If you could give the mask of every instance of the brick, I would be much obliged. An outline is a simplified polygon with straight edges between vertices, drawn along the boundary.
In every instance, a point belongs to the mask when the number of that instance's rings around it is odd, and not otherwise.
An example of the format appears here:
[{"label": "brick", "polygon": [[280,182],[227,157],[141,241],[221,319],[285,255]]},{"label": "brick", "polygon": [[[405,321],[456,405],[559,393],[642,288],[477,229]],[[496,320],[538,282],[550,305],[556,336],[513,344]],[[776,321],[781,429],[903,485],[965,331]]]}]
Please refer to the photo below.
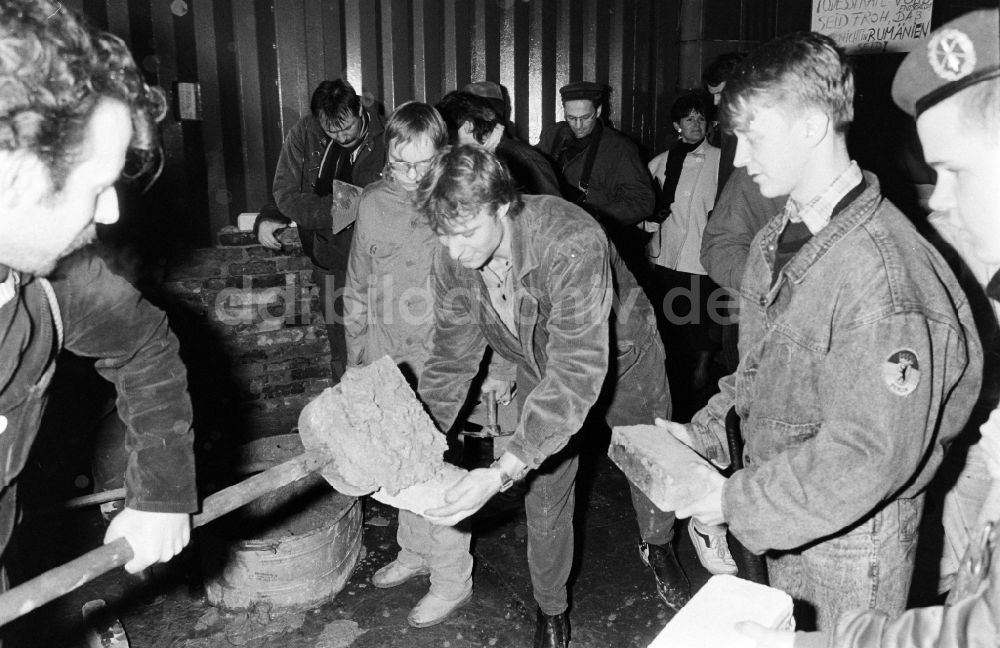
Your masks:
[{"label": "brick", "polygon": [[296,257],[285,257],[274,259],[279,271],[303,271],[307,270],[311,272],[313,267],[312,263],[308,257],[300,256]]},{"label": "brick", "polygon": [[302,380],[316,378],[321,378],[329,376],[330,372],[330,368],[328,362],[324,365],[317,364],[313,366],[294,369],[292,370],[290,375],[292,380]]},{"label": "brick", "polygon": [[259,245],[258,241],[253,232],[247,231],[242,231],[230,226],[220,229],[217,237],[218,243],[221,247],[244,246]]},{"label": "brick", "polygon": [[272,398],[278,396],[284,396],[292,394],[297,394],[304,393],[306,389],[305,385],[299,381],[294,383],[275,385],[269,385],[264,387],[261,394],[264,398]]},{"label": "brick", "polygon": [[656,506],[665,511],[671,511],[697,500],[707,492],[710,484],[694,466],[701,465],[714,469],[707,461],[677,439],[666,430],[654,425],[638,425],[634,426],[618,426],[613,429],[608,455],[622,471],[632,484],[639,488]]},{"label": "brick", "polygon": [[284,260],[279,258],[270,260],[256,260],[243,263],[233,263],[228,266],[227,274],[231,276],[236,276],[260,274],[272,274],[279,271],[277,263]]}]

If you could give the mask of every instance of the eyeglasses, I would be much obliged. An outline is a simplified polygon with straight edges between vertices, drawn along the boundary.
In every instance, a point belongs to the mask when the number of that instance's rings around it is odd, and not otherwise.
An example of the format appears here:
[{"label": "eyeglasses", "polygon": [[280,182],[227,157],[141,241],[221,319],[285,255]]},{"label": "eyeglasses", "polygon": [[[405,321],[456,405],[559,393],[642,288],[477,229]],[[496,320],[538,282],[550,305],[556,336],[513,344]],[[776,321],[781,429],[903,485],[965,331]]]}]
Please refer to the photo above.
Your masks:
[{"label": "eyeglasses", "polygon": [[392,171],[402,175],[406,175],[411,171],[418,175],[421,175],[427,172],[433,164],[435,156],[427,159],[415,162],[410,162],[394,159],[390,159],[387,164]]}]

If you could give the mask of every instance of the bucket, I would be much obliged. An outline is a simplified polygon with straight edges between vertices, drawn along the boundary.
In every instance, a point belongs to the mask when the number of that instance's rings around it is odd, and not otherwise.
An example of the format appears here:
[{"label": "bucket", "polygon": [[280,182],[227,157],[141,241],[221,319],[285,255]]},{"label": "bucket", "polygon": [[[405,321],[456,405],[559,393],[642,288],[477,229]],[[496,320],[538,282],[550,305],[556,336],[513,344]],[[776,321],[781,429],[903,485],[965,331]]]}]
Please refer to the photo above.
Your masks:
[{"label": "bucket", "polygon": [[[336,492],[319,474],[313,474],[263,497],[207,527],[199,540],[205,577],[205,593],[209,604],[229,610],[243,610],[263,604],[273,608],[311,607],[330,599],[342,590],[358,562],[362,547],[362,510],[358,499]],[[258,439],[240,448],[239,472],[245,475],[264,470],[302,453],[303,448],[297,433]]]}]

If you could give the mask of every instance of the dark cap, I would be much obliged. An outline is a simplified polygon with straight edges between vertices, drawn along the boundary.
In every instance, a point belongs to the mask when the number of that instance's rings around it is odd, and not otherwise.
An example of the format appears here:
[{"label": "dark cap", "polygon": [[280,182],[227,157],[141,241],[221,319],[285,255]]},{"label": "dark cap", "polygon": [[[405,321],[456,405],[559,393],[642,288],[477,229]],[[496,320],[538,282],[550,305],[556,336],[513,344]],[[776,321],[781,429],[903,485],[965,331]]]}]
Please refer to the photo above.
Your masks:
[{"label": "dark cap", "polygon": [[578,100],[590,100],[596,104],[600,102],[607,89],[605,85],[587,81],[580,81],[563,86],[559,91],[563,102]]},{"label": "dark cap", "polygon": [[504,90],[501,85],[495,82],[484,80],[467,84],[461,91],[478,96],[487,100],[501,121],[506,121],[508,118],[508,112],[507,103],[504,94]]},{"label": "dark cap", "polygon": [[892,96],[897,105],[907,113],[916,116],[967,87],[1000,76],[1000,9],[985,9],[968,13],[944,25],[933,32],[907,55],[896,74],[892,87]]},{"label": "dark cap", "polygon": [[480,81],[467,84],[461,91],[486,98],[504,100],[503,92],[499,84],[491,81]]}]

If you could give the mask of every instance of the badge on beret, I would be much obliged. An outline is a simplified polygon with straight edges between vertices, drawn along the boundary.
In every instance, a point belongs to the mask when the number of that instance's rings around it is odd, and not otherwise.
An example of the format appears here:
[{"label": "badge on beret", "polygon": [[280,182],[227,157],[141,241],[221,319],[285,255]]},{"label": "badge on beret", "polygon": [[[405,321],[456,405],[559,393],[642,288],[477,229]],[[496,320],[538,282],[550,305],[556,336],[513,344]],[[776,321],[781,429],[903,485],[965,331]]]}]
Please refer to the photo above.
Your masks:
[{"label": "badge on beret", "polygon": [[913,392],[918,385],[920,378],[919,362],[916,353],[908,349],[902,349],[893,353],[884,364],[882,371],[884,381],[891,392],[899,396],[906,396]]},{"label": "badge on beret", "polygon": [[943,29],[932,37],[928,43],[928,56],[931,67],[938,76],[948,81],[954,81],[965,77],[975,69],[976,63],[976,55],[974,46],[968,35],[961,31],[954,29]]}]

